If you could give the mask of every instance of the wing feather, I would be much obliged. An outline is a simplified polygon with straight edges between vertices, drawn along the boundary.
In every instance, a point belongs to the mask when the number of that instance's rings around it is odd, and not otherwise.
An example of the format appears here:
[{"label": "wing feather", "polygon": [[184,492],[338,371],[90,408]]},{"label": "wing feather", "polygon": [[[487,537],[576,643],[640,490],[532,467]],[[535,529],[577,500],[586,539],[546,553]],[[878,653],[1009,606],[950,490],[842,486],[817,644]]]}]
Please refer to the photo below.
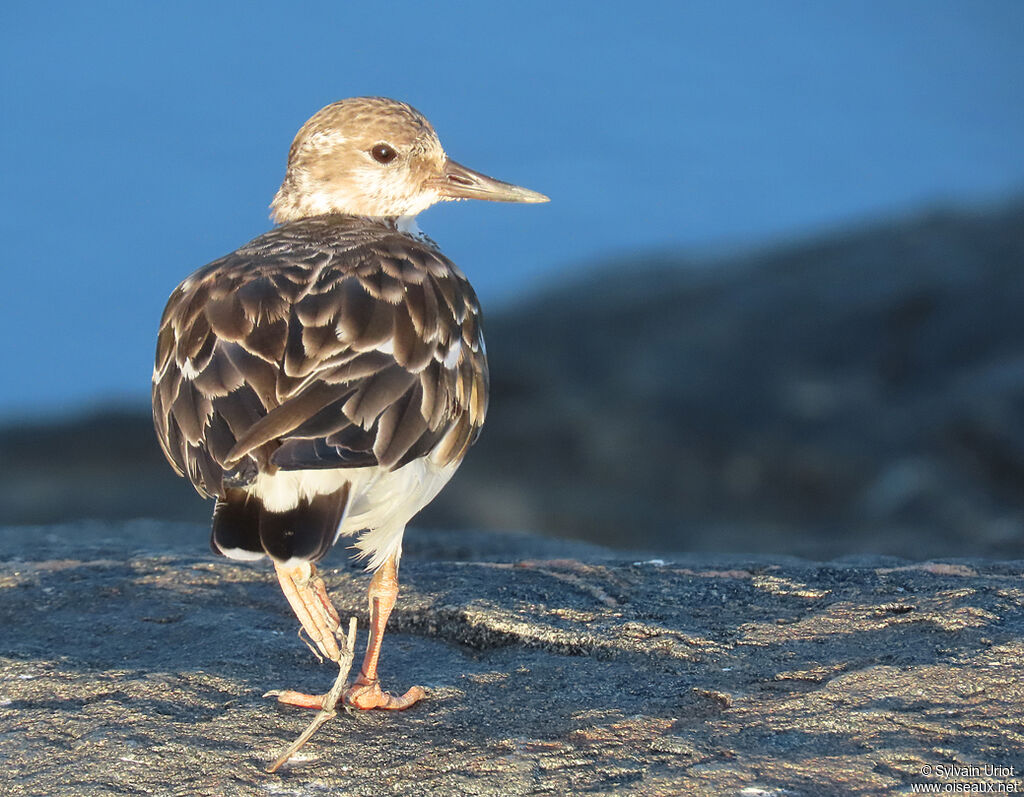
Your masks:
[{"label": "wing feather", "polygon": [[427,420],[420,411],[422,388],[418,382],[410,389],[406,391],[381,414],[373,450],[380,464],[389,468],[394,466],[402,457],[423,435],[427,430]]},{"label": "wing feather", "polygon": [[480,307],[466,278],[429,241],[407,237],[386,224],[333,215],[283,225],[191,275],[171,296],[163,317],[157,347],[153,387],[154,422],[164,453],[180,473],[187,474],[202,494],[224,497],[227,487],[247,483],[260,470],[379,466],[393,469],[428,454],[443,465],[461,457],[478,432],[486,412],[488,378],[480,328]]}]

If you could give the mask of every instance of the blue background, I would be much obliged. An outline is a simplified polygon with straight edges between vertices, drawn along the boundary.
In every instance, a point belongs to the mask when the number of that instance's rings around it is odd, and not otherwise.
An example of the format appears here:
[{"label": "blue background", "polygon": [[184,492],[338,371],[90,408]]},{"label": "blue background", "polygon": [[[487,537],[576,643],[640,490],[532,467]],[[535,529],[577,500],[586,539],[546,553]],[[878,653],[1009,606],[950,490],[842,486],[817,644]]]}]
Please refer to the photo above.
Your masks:
[{"label": "blue background", "polygon": [[146,400],[157,319],[169,293],[190,271],[267,229],[269,202],[281,178],[290,140],[303,121],[324,104],[346,96],[377,93],[409,101],[431,118],[450,156],[471,167],[550,194],[551,205],[515,207],[478,203],[444,205],[424,213],[419,224],[468,272],[489,311],[599,260],[630,253],[757,244],[937,203],[995,201],[1024,190],[1024,2],[681,2],[462,4],[458,3],[320,3],[5,3],[0,15],[3,186],[0,219],[3,226],[0,413],[6,417],[68,411],[99,402]]}]

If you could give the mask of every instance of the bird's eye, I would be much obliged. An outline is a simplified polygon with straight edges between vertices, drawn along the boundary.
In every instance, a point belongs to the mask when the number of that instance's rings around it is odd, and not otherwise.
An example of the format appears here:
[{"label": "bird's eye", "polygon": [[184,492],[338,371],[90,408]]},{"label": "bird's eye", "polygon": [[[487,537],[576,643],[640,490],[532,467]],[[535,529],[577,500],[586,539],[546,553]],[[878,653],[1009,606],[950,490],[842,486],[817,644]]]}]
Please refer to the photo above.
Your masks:
[{"label": "bird's eye", "polygon": [[397,157],[397,153],[392,147],[385,143],[378,143],[371,149],[370,153],[375,160],[383,165],[391,162]]}]

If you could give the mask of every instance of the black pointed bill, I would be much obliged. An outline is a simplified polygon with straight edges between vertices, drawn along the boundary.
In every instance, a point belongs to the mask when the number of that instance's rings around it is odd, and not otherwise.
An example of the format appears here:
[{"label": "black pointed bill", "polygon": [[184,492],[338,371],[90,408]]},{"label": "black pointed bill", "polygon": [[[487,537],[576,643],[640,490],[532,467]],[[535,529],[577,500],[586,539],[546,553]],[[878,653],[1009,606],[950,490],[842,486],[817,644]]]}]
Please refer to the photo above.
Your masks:
[{"label": "black pointed bill", "polygon": [[453,161],[447,160],[441,177],[435,179],[433,183],[442,197],[454,199],[476,199],[492,201],[528,203],[538,203],[550,201],[548,197],[540,193],[492,178],[467,168]]}]

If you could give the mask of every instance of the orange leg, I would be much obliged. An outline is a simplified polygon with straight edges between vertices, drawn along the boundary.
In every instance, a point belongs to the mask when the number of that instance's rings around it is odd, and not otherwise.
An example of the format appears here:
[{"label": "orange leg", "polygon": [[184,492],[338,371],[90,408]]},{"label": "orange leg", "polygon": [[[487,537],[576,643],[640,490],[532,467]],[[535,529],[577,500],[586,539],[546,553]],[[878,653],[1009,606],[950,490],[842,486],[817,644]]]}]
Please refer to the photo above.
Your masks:
[{"label": "orange leg", "polygon": [[372,577],[368,592],[370,617],[369,640],[360,673],[354,684],[344,694],[345,704],[358,709],[382,709],[401,710],[409,707],[425,697],[425,690],[418,686],[411,687],[402,697],[383,692],[378,681],[377,668],[384,631],[398,594],[397,564],[394,556],[388,558]]},{"label": "orange leg", "polygon": [[313,643],[324,657],[336,662],[340,659],[340,653],[335,635],[340,627],[340,619],[326,593],[326,587],[311,563],[302,563],[294,567],[285,567],[275,562],[277,576],[283,592],[300,623]]}]

